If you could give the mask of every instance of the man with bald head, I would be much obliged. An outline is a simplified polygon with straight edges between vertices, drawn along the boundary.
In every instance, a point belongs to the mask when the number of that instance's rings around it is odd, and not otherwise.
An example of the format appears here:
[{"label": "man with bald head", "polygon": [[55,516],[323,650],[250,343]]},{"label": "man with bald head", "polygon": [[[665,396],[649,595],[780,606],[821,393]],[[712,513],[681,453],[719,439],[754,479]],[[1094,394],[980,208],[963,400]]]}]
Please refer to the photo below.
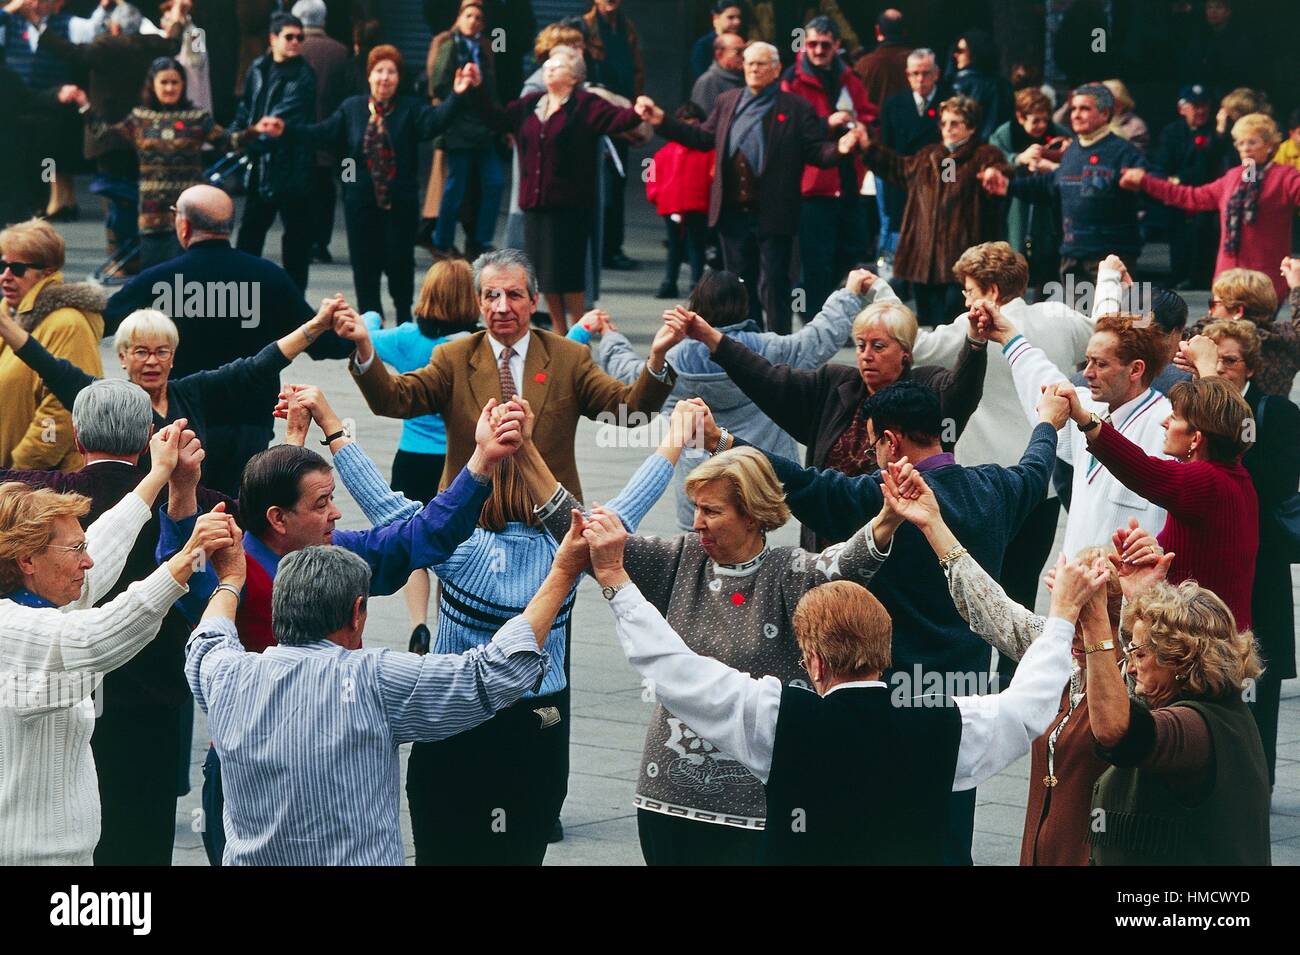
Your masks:
[{"label": "man with bald head", "polygon": [[[173,379],[220,366],[241,357],[251,356],[308,320],[316,313],[283,268],[261,257],[233,249],[230,242],[235,216],[233,201],[223,190],[207,185],[197,185],[185,190],[176,202],[175,229],[183,254],[139,273],[111,297],[104,311],[105,335],[111,338],[125,317],[139,308],[157,308],[174,320],[180,334],[171,372]],[[227,454],[245,460],[266,447],[273,436],[267,413],[278,400],[278,387],[269,384],[262,391],[232,397],[228,406],[212,409],[206,442],[209,458]],[[306,350],[313,359],[347,357],[352,347],[327,331]]]}]

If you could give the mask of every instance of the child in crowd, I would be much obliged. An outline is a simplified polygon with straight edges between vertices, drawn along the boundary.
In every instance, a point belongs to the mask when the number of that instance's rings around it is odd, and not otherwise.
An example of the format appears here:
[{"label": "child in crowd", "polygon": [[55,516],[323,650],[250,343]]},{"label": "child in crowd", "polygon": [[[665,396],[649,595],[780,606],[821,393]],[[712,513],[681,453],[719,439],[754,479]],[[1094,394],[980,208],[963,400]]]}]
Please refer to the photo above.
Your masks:
[{"label": "child in crowd", "polygon": [[[693,150],[672,141],[654,154],[646,183],[646,195],[664,221],[668,235],[668,257],[665,278],[655,297],[661,299],[678,299],[679,295],[677,283],[681,265],[685,261],[690,263],[692,288],[699,281],[704,269],[709,197],[714,159],[713,151]],[[703,110],[688,100],[674,114],[679,121],[697,124],[706,119]]]}]

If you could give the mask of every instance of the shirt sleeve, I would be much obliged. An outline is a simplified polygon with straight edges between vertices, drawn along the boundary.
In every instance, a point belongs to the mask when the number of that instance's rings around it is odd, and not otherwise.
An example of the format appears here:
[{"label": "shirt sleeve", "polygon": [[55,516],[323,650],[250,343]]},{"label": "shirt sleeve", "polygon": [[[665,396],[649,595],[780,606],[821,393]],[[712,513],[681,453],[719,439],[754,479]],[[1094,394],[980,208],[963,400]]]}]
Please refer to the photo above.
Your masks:
[{"label": "shirt sleeve", "polygon": [[382,704],[396,741],[442,740],[475,727],[540,685],[549,668],[550,656],[539,649],[531,627],[522,615],[509,620],[488,644],[457,654],[428,654],[421,656],[402,652],[381,651],[378,676]]},{"label": "shirt sleeve", "polygon": [[764,451],[785,489],[787,504],[795,517],[817,534],[832,541],[845,540],[851,533],[864,525],[878,513],[883,503],[881,487],[873,475],[849,476],[831,469],[805,468],[779,455]]},{"label": "shirt sleeve", "polygon": [[954,606],[973,632],[988,642],[1001,653],[1015,660],[1022,659],[1027,649],[1043,632],[1046,620],[1011,599],[999,584],[967,553],[948,564],[944,569]]},{"label": "shirt sleeve", "polygon": [[1034,740],[1044,732],[1058,712],[1063,687],[1070,676],[1072,664],[1069,649],[1075,628],[1067,620],[1053,617],[1048,619],[1041,638],[1032,643],[1022,659],[1009,687],[1000,694],[957,697],[953,699],[961,712],[962,731],[953,786],[954,791],[973,789],[1030,750]]},{"label": "shirt sleeve", "polygon": [[616,622],[616,632],[628,660],[647,683],[660,703],[723,753],[737,760],[766,785],[769,776],[782,688],[780,681],[771,675],[757,680],[712,658],[695,654],[633,583],[620,589],[611,602]]},{"label": "shirt sleeve", "polygon": [[105,512],[86,530],[86,553],[94,562],[94,566],[87,570],[80,597],[69,606],[73,608],[91,607],[106,595],[117,582],[138,536],[150,517],[150,509],[139,496],[132,492],[126,494],[121,501]]},{"label": "shirt sleeve", "polygon": [[340,479],[361,508],[367,519],[375,527],[382,527],[394,522],[411,518],[421,510],[422,505],[393,490],[383,479],[374,463],[354,439],[342,447],[334,456]]},{"label": "shirt sleeve", "polygon": [[187,643],[185,669],[186,678],[195,700],[205,713],[209,711],[212,689],[232,666],[236,665],[246,652],[239,638],[234,620],[223,617],[213,617],[206,620],[194,630]]},{"label": "shirt sleeve", "polygon": [[648,363],[638,356],[625,336],[617,332],[609,332],[603,336],[598,348],[597,357],[599,367],[609,376],[626,385],[635,383]]}]

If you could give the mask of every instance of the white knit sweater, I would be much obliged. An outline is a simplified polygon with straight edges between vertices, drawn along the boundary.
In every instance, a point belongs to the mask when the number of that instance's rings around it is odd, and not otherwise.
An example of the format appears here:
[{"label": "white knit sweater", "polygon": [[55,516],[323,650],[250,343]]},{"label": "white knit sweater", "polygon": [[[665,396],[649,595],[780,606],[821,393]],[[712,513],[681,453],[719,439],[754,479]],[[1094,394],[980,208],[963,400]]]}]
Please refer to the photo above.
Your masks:
[{"label": "white knit sweater", "polygon": [[[100,807],[96,772],[90,744],[95,718],[90,691],[97,687],[104,673],[124,664],[156,636],[167,609],[189,588],[176,582],[164,565],[99,609],[92,606],[114,586],[139,532],[150,518],[149,507],[133,492],[87,528],[87,552],[96,564],[87,573],[80,599],[62,608],[31,608],[0,598],[0,865],[90,865],[100,832]],[[49,689],[39,690],[43,679]]]}]

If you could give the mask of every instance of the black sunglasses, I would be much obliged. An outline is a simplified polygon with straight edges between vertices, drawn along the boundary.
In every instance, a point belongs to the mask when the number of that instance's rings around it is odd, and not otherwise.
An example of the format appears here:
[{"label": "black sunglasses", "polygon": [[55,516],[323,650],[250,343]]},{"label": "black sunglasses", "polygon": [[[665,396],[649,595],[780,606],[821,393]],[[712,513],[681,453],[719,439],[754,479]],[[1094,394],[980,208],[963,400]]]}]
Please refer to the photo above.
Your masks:
[{"label": "black sunglasses", "polygon": [[15,277],[20,278],[24,277],[28,269],[33,269],[40,270],[46,268],[43,264],[16,262],[7,262],[0,259],[0,274],[7,270],[12,272]]}]

